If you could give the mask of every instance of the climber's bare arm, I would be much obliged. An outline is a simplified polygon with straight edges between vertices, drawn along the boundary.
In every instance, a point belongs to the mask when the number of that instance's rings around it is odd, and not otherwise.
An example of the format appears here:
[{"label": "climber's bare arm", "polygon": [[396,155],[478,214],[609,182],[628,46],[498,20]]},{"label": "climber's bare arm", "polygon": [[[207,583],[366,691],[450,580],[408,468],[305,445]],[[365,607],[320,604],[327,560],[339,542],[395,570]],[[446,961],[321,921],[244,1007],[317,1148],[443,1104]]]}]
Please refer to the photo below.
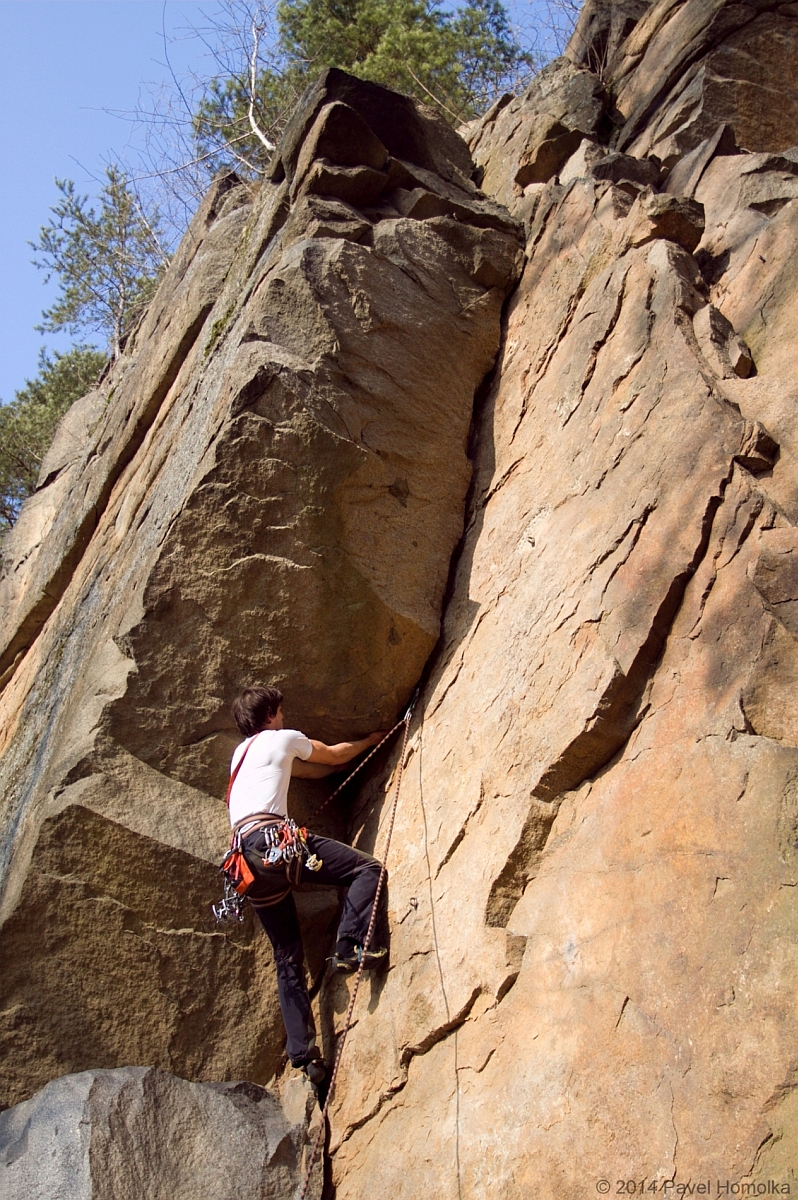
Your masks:
[{"label": "climber's bare arm", "polygon": [[336,768],[330,765],[294,758],[292,765],[291,775],[295,778],[316,779],[323,778],[330,774],[335,772]]},{"label": "climber's bare arm", "polygon": [[365,751],[372,748],[385,737],[387,731],[378,731],[366,737],[349,742],[343,742],[330,746],[318,741],[311,739],[313,750],[306,763],[326,766],[334,770],[344,765]]}]

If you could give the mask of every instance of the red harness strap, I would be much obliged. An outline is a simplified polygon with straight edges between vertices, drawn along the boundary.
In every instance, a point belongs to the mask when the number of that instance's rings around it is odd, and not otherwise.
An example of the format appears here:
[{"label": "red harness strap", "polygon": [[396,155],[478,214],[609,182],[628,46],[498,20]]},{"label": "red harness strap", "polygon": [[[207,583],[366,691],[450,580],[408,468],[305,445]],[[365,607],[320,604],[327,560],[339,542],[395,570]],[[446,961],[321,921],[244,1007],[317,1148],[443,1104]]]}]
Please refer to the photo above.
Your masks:
[{"label": "red harness strap", "polygon": [[257,735],[254,735],[245,748],[240,760],[231,774],[226,793],[225,799],[226,805],[229,810],[231,792],[236,778],[239,771],[249,750],[256,739]]},{"label": "red harness strap", "polygon": [[[254,876],[238,844],[234,844],[223,861],[221,869],[227,876],[236,893],[243,896],[254,881]],[[225,798],[226,804],[229,810],[232,787],[249,749],[257,738],[256,734],[248,743],[237,765],[231,774]]]}]

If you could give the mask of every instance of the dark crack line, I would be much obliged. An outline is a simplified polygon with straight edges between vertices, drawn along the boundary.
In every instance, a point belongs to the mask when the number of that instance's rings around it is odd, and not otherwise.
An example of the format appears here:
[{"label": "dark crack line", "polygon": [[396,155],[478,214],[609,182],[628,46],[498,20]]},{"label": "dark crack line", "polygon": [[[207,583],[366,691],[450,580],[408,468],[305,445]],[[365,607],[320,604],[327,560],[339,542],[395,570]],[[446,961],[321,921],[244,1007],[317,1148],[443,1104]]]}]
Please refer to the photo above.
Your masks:
[{"label": "dark crack line", "polygon": [[387,1104],[391,1102],[406,1086],[408,1075],[406,1067],[403,1071],[403,1076],[397,1084],[392,1086],[382,1093],[375,1104],[369,1112],[357,1120],[348,1125],[335,1149],[329,1157],[334,1157],[335,1153],[358,1131],[375,1118]]},{"label": "dark crack line", "polygon": [[[396,1095],[404,1089],[408,1081],[410,1064],[416,1057],[422,1057],[432,1049],[460,1029],[467,1019],[477,999],[482,993],[482,987],[476,987],[466,1004],[454,1018],[430,1033],[418,1046],[404,1048],[400,1060],[401,1078],[399,1082],[382,1092],[376,1103],[369,1112],[357,1120],[348,1125],[340,1140],[338,1148],[351,1138],[355,1133],[378,1115],[385,1105],[391,1102]],[[461,1070],[456,1064],[455,1071]]]},{"label": "dark crack line", "polygon": [[497,482],[491,486],[480,502],[480,506],[484,508],[496,494],[500,491],[513,475],[520,464],[524,461],[524,456],[513,462],[502,474]]},{"label": "dark crack line", "polygon": [[576,403],[563,421],[562,428],[565,428],[580,407],[594,375],[601,352],[608,344],[611,339],[618,322],[622,310],[626,280],[626,274],[624,274],[623,285],[618,291],[615,307],[608,324],[601,334],[597,336],[591,347]]},{"label": "dark crack line", "polygon": [[631,532],[632,538],[626,553],[614,567],[602,590],[602,599],[616,572],[625,564],[635,547],[650,516],[656,509],[656,503],[650,503],[644,507],[643,512],[631,520],[611,546],[595,560],[590,569],[591,574],[617,551],[622,545]]},{"label": "dark crack line", "polygon": [[435,873],[434,878],[436,880],[442,870],[450,860],[466,836],[470,823],[477,815],[482,807],[485,797],[484,781],[480,780],[479,798],[475,807],[468,815],[463,825],[451,844],[440,863]]}]

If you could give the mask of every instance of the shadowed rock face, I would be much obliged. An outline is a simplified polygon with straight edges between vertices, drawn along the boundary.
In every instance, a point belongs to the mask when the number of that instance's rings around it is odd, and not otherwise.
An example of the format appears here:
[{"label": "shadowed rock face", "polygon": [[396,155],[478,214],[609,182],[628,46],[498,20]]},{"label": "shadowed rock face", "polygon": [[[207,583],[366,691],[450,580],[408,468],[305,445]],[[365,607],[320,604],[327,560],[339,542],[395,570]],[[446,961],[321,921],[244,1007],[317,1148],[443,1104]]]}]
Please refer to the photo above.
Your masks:
[{"label": "shadowed rock face", "polygon": [[[216,1031],[187,1037],[196,984],[178,960],[204,962],[212,946],[225,961],[224,941],[210,935],[205,915],[218,887],[203,860],[218,860],[226,840],[222,795],[235,736],[228,705],[242,683],[265,678],[285,688],[288,723],[330,741],[394,724],[436,642],[451,553],[461,535],[470,468],[466,447],[475,393],[497,356],[501,307],[521,267],[522,227],[473,185],[468,148],[452,130],[405,98],[328,70],[299,106],[270,180],[255,194],[232,176],[218,181],[198,213],[153,304],[100,389],[71,410],[43,467],[39,490],[4,546],[2,743],[3,913],[14,924],[5,947],[13,968],[0,986],[0,1007],[15,1045],[14,1099],[41,1083],[57,1060],[63,1071],[141,1061],[193,1076],[269,1078],[283,1041],[259,1010],[248,1020],[250,1047],[224,1067],[208,1048],[231,1037],[253,994],[253,978],[202,983],[203,1004],[216,992],[225,1012]],[[172,958],[174,939],[130,940],[106,875],[96,887],[110,949],[106,969],[97,960],[83,907],[66,899],[73,883],[81,897],[108,840],[122,847],[127,836],[137,862],[152,853],[178,890],[199,870],[206,892],[183,918],[182,950]],[[70,994],[69,1019],[79,1032],[69,1040],[25,968],[30,953],[20,903],[41,925],[56,924],[67,963],[74,939],[91,961],[83,990]],[[78,805],[92,812],[78,864],[68,870],[55,833],[45,835],[51,892],[41,882],[42,831]],[[134,926],[172,927],[162,898],[127,891]],[[96,1024],[92,1006],[105,1005],[109,979],[128,981],[137,1009]],[[176,1011],[143,1020],[159,971],[168,977]],[[322,904],[308,900],[324,932],[337,898],[328,892]],[[274,1011],[271,974],[256,1002]],[[57,988],[62,967],[42,965],[49,987]],[[253,1058],[255,1036],[266,1044]]]},{"label": "shadowed rock face", "polygon": [[619,126],[618,147],[638,156],[656,154],[669,167],[725,121],[733,125],[740,146],[752,151],[783,149],[798,143],[798,13],[791,0],[753,0],[741,4],[718,0],[686,0],[682,4],[625,0],[617,4],[601,1],[585,5],[566,54],[574,63],[591,67],[610,85]]},{"label": "shadowed rock face", "polygon": [[3,1062],[3,1103],[16,1103],[53,1078],[92,1064],[106,1069],[122,1062],[174,1067],[195,1079],[268,1078],[279,1064],[282,1027],[269,965],[258,951],[250,922],[230,935],[216,930],[208,902],[219,891],[218,874],[213,865],[152,838],[143,837],[81,805],[73,804],[44,822],[17,907],[0,930]]},{"label": "shadowed rock face", "polygon": [[[456,526],[447,504],[427,528],[415,468],[461,502],[469,465],[455,455],[431,472],[425,456],[442,428],[412,390],[378,414],[366,401],[376,368],[387,396],[415,371],[413,354],[394,359],[420,305],[432,350],[418,349],[426,378],[450,340],[454,351],[436,386],[492,359],[469,321],[482,312],[492,331],[514,262],[513,219],[524,223],[525,268],[504,309],[500,355],[474,409],[464,529],[452,565],[441,631],[412,728],[389,861],[390,970],[363,985],[331,1112],[330,1169],[338,1200],[364,1196],[581,1200],[600,1180],[743,1181],[796,1186],[795,1000],[798,813],[798,446],[793,335],[798,247],[798,154],[786,71],[777,135],[762,124],[774,46],[793,45],[794,5],[592,0],[566,57],[465,131],[489,202],[476,194],[460,144],[435,132],[399,97],[371,120],[373,92],[332,71],[308,95],[248,225],[247,246],[272,246],[280,269],[249,290],[246,315],[225,317],[192,384],[192,405],[227,358],[258,387],[226,390],[218,428],[237,452],[209,455],[159,544],[141,600],[125,592],[126,620],[81,676],[54,637],[60,619],[99,629],[104,609],[61,599],[6,691],[59,751],[40,754],[36,813],[50,815],[41,844],[67,846],[78,801],[103,828],[112,822],[177,848],[210,844],[214,817],[198,782],[227,737],[209,680],[236,650],[222,599],[250,597],[267,568],[283,590],[258,627],[272,630],[257,662],[296,681],[298,724],[319,700],[303,657],[294,669],[281,635],[293,606],[290,562],[302,567],[305,635],[353,722],[366,709],[350,698],[348,658],[335,658],[325,631],[349,628],[338,596],[375,595],[357,653],[365,691],[416,645],[419,663],[435,635],[429,607],[448,570],[453,531],[437,577],[431,531]],[[263,549],[255,519],[276,491],[295,498],[302,545],[320,549],[318,514],[344,532],[359,511],[369,548],[338,533],[336,562]],[[363,788],[349,820],[354,842],[381,855],[389,821],[390,763]],[[332,1061],[352,980],[321,978],[322,943],[310,941],[320,1043]],[[403,321],[385,342],[377,262],[383,261]],[[67,849],[44,858],[60,889],[78,886]],[[362,453],[344,397],[350,391],[374,425]],[[379,532],[428,529],[411,556]],[[245,937],[202,953],[226,963],[251,952]],[[21,723],[8,762],[40,752]],[[73,470],[62,438],[49,489]],[[35,578],[37,551],[17,552],[20,580]],[[32,1004],[22,982],[5,1003],[9,1016]],[[88,429],[100,402],[90,396],[73,420]],[[393,268],[404,253],[400,275],[424,282],[406,298]],[[191,663],[198,693],[177,704]],[[400,642],[379,641],[388,613]],[[252,556],[221,551],[246,536]],[[331,713],[318,710],[319,730],[337,732]],[[281,482],[268,492],[257,482],[273,468]],[[351,465],[329,452],[328,427]],[[314,408],[315,388],[336,400]],[[322,893],[317,920],[333,913]]]}]

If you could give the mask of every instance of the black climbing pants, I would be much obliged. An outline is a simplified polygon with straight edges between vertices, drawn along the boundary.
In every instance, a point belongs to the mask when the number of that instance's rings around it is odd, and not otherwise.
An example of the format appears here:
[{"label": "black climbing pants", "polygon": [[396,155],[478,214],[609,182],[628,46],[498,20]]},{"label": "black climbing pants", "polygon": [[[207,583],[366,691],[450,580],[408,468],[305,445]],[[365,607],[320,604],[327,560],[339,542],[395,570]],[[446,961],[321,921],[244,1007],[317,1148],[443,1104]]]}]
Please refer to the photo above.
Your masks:
[{"label": "black climbing pants", "polygon": [[[291,1060],[302,1059],[314,1043],[315,1031],[305,978],[303,946],[293,894],[289,893],[284,899],[272,906],[255,910],[272,944],[276,964],[279,1000],[287,1037],[286,1051]],[[338,931],[338,939],[349,938],[363,943],[369,923],[380,872],[380,863],[375,859],[337,841],[309,833],[307,838],[308,850],[322,860],[322,867],[315,873],[303,866],[301,882],[344,886],[348,888]]]}]

